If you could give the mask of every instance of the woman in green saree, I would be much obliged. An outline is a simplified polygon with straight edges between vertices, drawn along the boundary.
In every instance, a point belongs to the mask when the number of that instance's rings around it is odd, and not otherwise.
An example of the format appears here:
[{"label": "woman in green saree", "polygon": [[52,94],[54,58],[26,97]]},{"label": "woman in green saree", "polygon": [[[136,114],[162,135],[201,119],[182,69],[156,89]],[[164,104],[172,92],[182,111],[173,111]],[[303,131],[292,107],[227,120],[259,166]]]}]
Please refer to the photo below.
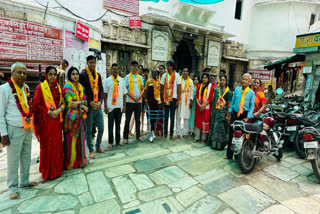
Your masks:
[{"label": "woman in green saree", "polygon": [[227,84],[227,77],[228,76],[224,75],[220,77],[220,87],[214,89],[214,98],[213,111],[213,115],[211,119],[211,123],[210,131],[208,139],[209,140],[208,145],[211,145],[212,149],[216,149],[221,150],[227,145],[228,141],[228,125],[229,125],[226,120],[227,111],[228,111],[232,97],[232,95]]}]

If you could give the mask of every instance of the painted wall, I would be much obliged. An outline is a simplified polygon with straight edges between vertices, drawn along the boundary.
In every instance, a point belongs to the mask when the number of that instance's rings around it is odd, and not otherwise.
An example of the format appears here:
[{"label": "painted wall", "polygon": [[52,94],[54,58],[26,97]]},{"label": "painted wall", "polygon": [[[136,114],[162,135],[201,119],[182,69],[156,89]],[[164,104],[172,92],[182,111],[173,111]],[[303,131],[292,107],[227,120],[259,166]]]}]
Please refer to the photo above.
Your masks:
[{"label": "painted wall", "polygon": [[300,3],[295,3],[284,3],[261,5],[256,5],[254,10],[252,10],[252,16],[249,31],[249,40],[247,48],[248,54],[247,53],[248,58],[253,59],[269,57],[271,59],[284,57],[293,55],[292,50],[295,45],[296,35],[307,33],[309,30],[309,25],[311,13],[317,13],[320,11],[320,7],[314,4]]}]

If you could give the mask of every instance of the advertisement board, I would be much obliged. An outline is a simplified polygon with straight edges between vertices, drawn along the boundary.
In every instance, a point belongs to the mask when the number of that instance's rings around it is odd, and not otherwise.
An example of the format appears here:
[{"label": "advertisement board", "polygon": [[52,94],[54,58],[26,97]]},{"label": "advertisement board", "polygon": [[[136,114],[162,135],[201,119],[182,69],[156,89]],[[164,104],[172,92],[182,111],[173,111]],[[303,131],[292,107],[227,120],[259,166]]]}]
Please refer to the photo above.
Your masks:
[{"label": "advertisement board", "polygon": [[252,80],[257,79],[261,79],[263,81],[267,80],[271,80],[271,71],[267,70],[253,69],[249,69],[248,72],[252,77]]},{"label": "advertisement board", "polygon": [[62,30],[43,25],[33,23],[24,21],[6,18],[0,18],[0,59],[30,60],[51,61],[60,61],[63,55],[63,51]]}]

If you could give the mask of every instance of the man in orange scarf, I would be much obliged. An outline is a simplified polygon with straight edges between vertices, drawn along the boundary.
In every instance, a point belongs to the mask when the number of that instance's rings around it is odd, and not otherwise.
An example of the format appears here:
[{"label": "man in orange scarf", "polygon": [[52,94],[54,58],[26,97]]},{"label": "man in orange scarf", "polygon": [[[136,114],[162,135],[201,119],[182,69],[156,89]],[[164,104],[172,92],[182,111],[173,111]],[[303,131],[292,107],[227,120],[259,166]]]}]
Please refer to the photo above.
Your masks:
[{"label": "man in orange scarf", "polygon": [[111,69],[112,75],[105,80],[104,87],[104,111],[108,116],[108,126],[109,148],[112,149],[114,141],[114,123],[115,127],[116,135],[115,133],[116,144],[121,146],[124,144],[120,142],[120,132],[121,128],[120,128],[122,113],[126,112],[126,102],[127,90],[123,78],[119,77],[119,64],[113,63]]},{"label": "man in orange scarf", "polygon": [[32,122],[31,116],[32,114],[31,100],[29,96],[29,87],[25,84],[27,68],[23,63],[18,62],[11,65],[12,78],[6,83],[0,86],[0,130],[2,137],[1,141],[4,146],[7,146],[7,182],[10,193],[10,199],[19,199],[20,197],[18,191],[18,170],[20,167],[20,187],[28,187],[38,185],[34,182],[29,182],[29,173],[31,158],[32,128],[25,125]]},{"label": "man in orange scarf", "polygon": [[[248,72],[242,76],[242,86],[235,89],[227,116],[227,120],[232,123],[236,120],[243,120],[248,123],[249,118],[253,118],[253,112],[255,104],[255,93],[249,87],[250,82],[251,84],[251,76]],[[226,157],[224,158],[228,159],[232,159],[233,157],[233,152],[231,149],[233,133],[233,130],[230,125],[229,134],[229,139]]]},{"label": "man in orange scarf", "polygon": [[[193,94],[194,90],[193,82],[189,76],[189,72],[187,68],[184,68],[182,72],[181,83],[181,96],[179,106],[176,113],[176,134],[177,134],[176,138],[180,138],[181,134],[185,139],[187,137],[189,130],[189,120],[191,112],[193,98]],[[181,121],[183,121],[183,132],[181,129]]]},{"label": "man in orange scarf", "polygon": [[127,75],[125,79],[125,84],[128,91],[127,95],[126,104],[126,117],[123,137],[124,139],[124,143],[125,145],[128,141],[129,129],[129,125],[132,114],[134,113],[136,128],[136,139],[143,142],[143,138],[141,138],[140,133],[140,118],[142,110],[142,97],[144,93],[144,87],[143,80],[142,76],[138,74],[138,62],[136,61],[132,61],[131,64],[131,70],[130,74]]},{"label": "man in orange scarf", "polygon": [[175,70],[175,63],[172,59],[167,62],[167,69],[168,71],[162,75],[161,82],[161,95],[162,103],[164,103],[165,113],[164,133],[164,137],[166,138],[168,134],[168,128],[169,112],[170,114],[170,140],[174,140],[173,136],[175,119],[175,111],[179,104],[180,99],[181,95],[181,81],[180,76]]},{"label": "man in orange scarf", "polygon": [[96,70],[96,58],[91,55],[87,57],[87,68],[81,72],[79,81],[85,89],[87,101],[89,105],[89,109],[87,113],[87,118],[85,122],[86,128],[86,138],[87,144],[89,151],[89,156],[92,160],[95,158],[92,141],[92,129],[94,123],[98,129],[98,133],[96,141],[96,153],[104,153],[104,150],[100,148],[101,143],[104,130],[103,111],[102,113],[101,105],[104,98],[103,86],[101,76]]}]

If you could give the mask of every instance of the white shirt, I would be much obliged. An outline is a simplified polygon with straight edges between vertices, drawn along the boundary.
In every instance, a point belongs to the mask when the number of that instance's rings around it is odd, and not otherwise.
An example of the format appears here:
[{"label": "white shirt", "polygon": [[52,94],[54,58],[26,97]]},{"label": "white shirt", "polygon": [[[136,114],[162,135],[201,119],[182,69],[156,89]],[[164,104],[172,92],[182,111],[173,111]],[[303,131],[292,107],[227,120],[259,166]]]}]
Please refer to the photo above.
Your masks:
[{"label": "white shirt", "polygon": [[[175,80],[173,90],[173,98],[177,99],[177,85],[180,85],[181,83],[180,76],[176,71],[175,76]],[[161,78],[161,85],[165,85],[165,75],[168,73],[164,73]]]},{"label": "white shirt", "polygon": [[113,111],[116,108],[120,108],[122,111],[123,107],[123,95],[126,94],[127,94],[127,90],[125,86],[124,79],[119,76],[118,80],[119,86],[119,95],[117,99],[117,103],[116,105],[112,105],[112,100],[113,86],[113,82],[112,75],[105,80],[104,87],[104,93],[108,94],[107,95],[107,107],[109,112]]},{"label": "white shirt", "polygon": [[[8,135],[7,130],[7,126],[8,124],[15,127],[23,127],[22,118],[21,112],[19,110],[17,106],[16,101],[9,83],[6,83],[0,86],[0,132],[2,136]],[[22,89],[24,96],[25,99],[27,103],[27,100],[26,95],[24,90],[24,86],[23,85]]]},{"label": "white shirt", "polygon": [[[134,85],[134,93],[135,97],[137,97],[141,94],[139,92],[138,81],[138,77],[136,76],[139,75],[140,76],[141,82],[141,87],[144,88],[143,85],[144,87],[144,80],[141,75],[138,74],[136,75],[134,74],[133,73]],[[130,74],[128,74],[125,79],[125,85],[127,89],[128,93],[129,91],[129,78]],[[126,102],[131,103],[135,103],[135,101],[131,101],[131,98],[128,96],[127,95]],[[142,100],[138,102],[138,103],[142,103]]]},{"label": "white shirt", "polygon": [[[187,101],[187,105],[185,105],[186,99],[186,92],[182,93],[182,89],[181,91],[182,95],[181,96],[181,104],[179,104],[179,106],[176,115],[177,113],[177,119],[189,119],[191,111],[189,107],[190,101],[191,100],[193,100],[194,88],[192,79],[190,79],[189,92],[189,97]],[[182,79],[182,88],[184,89],[186,84],[186,80]]]}]

